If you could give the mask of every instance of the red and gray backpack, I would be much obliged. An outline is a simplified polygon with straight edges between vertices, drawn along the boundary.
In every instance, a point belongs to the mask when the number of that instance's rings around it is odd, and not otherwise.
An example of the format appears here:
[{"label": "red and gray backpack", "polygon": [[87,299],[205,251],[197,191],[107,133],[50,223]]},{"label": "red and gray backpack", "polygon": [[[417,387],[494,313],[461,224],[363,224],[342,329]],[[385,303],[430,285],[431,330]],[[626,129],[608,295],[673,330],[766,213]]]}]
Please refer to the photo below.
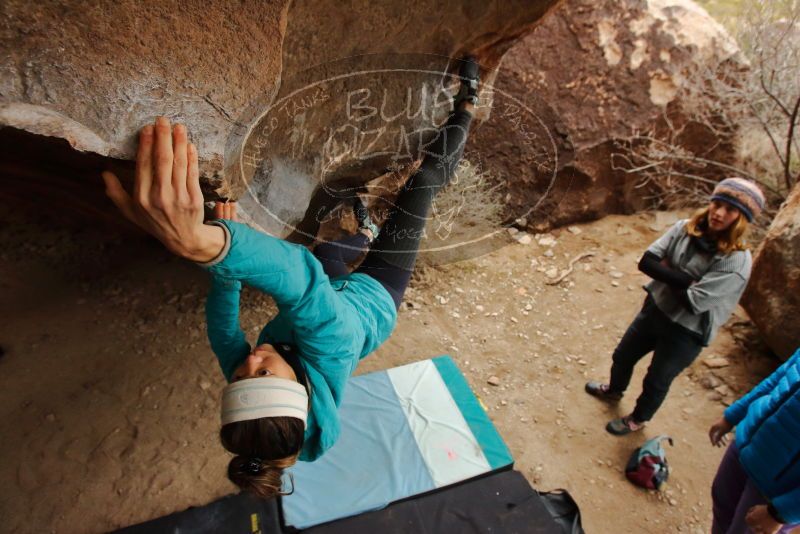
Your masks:
[{"label": "red and gray backpack", "polygon": [[673,441],[671,437],[662,435],[649,440],[633,452],[627,464],[625,471],[626,477],[633,483],[647,489],[659,489],[667,481],[669,474],[669,466],[661,442],[666,439],[672,447]]}]

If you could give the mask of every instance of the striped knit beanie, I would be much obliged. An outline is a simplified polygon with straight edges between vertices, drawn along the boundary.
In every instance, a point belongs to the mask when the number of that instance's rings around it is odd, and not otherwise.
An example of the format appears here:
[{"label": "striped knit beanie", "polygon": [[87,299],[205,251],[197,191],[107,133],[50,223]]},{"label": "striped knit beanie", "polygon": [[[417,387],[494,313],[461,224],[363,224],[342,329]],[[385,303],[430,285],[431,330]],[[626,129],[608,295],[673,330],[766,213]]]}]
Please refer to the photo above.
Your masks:
[{"label": "striped knit beanie", "polygon": [[711,200],[720,200],[728,203],[739,209],[744,215],[748,222],[752,222],[753,219],[758,216],[763,209],[765,204],[765,198],[761,190],[754,182],[737,177],[733,177],[722,180],[715,188],[712,193]]}]

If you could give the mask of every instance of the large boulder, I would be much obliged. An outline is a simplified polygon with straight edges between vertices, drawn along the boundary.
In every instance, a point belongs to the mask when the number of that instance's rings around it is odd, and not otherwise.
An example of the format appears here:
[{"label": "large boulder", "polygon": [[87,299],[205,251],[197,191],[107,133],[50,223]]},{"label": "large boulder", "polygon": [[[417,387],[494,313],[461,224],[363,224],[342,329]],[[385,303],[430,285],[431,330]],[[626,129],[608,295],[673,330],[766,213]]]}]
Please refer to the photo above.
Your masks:
[{"label": "large boulder", "polygon": [[515,42],[532,30],[557,0],[448,0],[444,2],[377,0],[294,2],[286,0],[236,3],[220,0],[203,2],[69,1],[37,2],[3,1],[0,36],[5,53],[0,61],[0,125],[66,142],[77,150],[123,160],[133,159],[136,131],[159,114],[186,123],[199,150],[204,184],[221,196],[251,199],[243,207],[254,223],[282,236],[307,215],[309,203],[324,183],[337,190],[358,185],[394,166],[406,165],[418,157],[421,145],[447,113],[449,84],[445,72],[458,70],[452,58],[470,51],[490,71]]},{"label": "large boulder", "polygon": [[757,250],[750,279],[742,300],[742,304],[770,347],[779,357],[786,359],[800,347],[800,186],[796,185],[793,190],[775,217],[765,237]]},{"label": "large boulder", "polygon": [[[681,89],[695,80],[687,79],[692,66],[705,63],[717,64],[729,61],[738,64],[742,61],[737,46],[724,29],[701,8],[689,0],[566,0],[538,27],[504,56],[495,86],[495,110],[491,119],[476,133],[469,157],[480,160],[484,167],[505,184],[512,219],[526,214],[529,222],[542,227],[598,218],[609,213],[624,213],[643,208],[647,203],[645,190],[636,188],[637,177],[621,171],[620,144],[639,132],[650,130],[667,116],[676,121],[687,120],[681,116]],[[725,139],[715,138],[698,125],[689,125],[680,143],[699,155],[732,161],[735,153]],[[510,113],[504,113],[504,101],[513,103]],[[524,107],[526,114],[516,112]]]}]

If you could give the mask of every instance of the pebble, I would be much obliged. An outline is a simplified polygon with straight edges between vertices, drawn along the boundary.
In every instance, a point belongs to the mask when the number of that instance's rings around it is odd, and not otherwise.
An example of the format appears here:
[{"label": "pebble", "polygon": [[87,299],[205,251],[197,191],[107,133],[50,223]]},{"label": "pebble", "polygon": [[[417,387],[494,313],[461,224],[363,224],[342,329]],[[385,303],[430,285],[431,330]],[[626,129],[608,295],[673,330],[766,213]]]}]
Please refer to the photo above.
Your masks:
[{"label": "pebble", "polygon": [[731,364],[728,359],[723,357],[716,357],[712,358],[708,358],[702,361],[708,368],[714,369],[726,367]]},{"label": "pebble", "polygon": [[706,389],[715,389],[721,385],[721,381],[716,377],[712,375],[708,375],[703,377],[700,381],[701,385]]},{"label": "pebble", "polygon": [[207,380],[203,379],[205,380],[201,380],[199,384],[200,388],[204,391],[206,391],[211,388],[211,383]]},{"label": "pebble", "polygon": [[493,386],[499,386],[501,382],[500,381],[498,377],[493,375],[488,378],[487,383]]},{"label": "pebble", "polygon": [[522,235],[516,238],[516,239],[519,244],[526,245],[530,244],[532,242],[532,238],[530,234],[524,233]]},{"label": "pebble", "polygon": [[541,246],[545,247],[551,247],[555,245],[556,241],[554,237],[550,235],[545,235],[538,240],[538,244]]},{"label": "pebble", "polygon": [[713,389],[719,394],[719,395],[724,396],[730,395],[732,393],[730,389],[727,385],[723,384]]},{"label": "pebble", "polygon": [[475,306],[475,310],[478,312],[483,312],[485,309],[483,305],[478,304],[478,305]]},{"label": "pebble", "polygon": [[552,258],[554,256],[554,252],[551,250],[549,249],[543,253],[544,256],[548,258]]},{"label": "pebble", "polygon": [[557,277],[559,272],[557,268],[553,267],[547,270],[546,269],[545,274],[547,277],[552,279]]},{"label": "pebble", "polygon": [[512,237],[519,233],[519,231],[517,228],[513,227],[510,227],[506,229],[508,232]]},{"label": "pebble", "polygon": [[56,418],[54,414],[52,413],[48,413],[45,417],[45,419],[49,422],[55,422],[56,420]]},{"label": "pebble", "polygon": [[609,274],[612,278],[619,279],[623,277],[624,276],[623,273],[622,273],[618,271],[610,271]]},{"label": "pebble", "polygon": [[619,282],[615,280],[614,279],[611,283],[612,286],[615,287],[619,287]]},{"label": "pebble", "polygon": [[579,228],[575,226],[568,226],[567,229],[567,231],[574,235],[578,235],[582,233],[582,230]]},{"label": "pebble", "polygon": [[669,503],[671,506],[676,506],[678,503],[676,499],[671,499],[670,498]]}]

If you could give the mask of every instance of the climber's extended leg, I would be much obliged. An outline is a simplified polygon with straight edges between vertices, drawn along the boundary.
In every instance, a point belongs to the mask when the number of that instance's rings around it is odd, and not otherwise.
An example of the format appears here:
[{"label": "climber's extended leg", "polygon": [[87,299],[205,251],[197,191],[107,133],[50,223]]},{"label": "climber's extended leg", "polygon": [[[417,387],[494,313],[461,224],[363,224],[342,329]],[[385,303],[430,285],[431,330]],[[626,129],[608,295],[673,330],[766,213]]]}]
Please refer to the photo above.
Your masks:
[{"label": "climber's extended leg", "polygon": [[467,59],[461,69],[462,84],[468,85],[468,89],[447,122],[439,131],[433,142],[424,149],[425,156],[420,167],[408,180],[398,196],[393,209],[365,260],[356,271],[368,274],[382,283],[390,293],[398,309],[414,267],[432,203],[435,196],[450,180],[462,156],[472,118],[472,109],[477,88],[478,66],[473,60]]}]

